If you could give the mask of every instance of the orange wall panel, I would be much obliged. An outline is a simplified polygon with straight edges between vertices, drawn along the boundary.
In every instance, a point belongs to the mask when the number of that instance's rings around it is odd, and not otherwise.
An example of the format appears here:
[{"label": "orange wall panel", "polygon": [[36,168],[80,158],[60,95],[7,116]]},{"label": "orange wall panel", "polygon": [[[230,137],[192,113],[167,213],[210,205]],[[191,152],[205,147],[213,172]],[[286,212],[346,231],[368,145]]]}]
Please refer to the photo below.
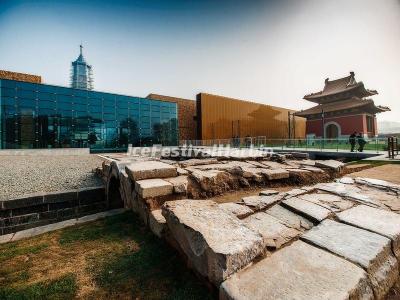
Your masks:
[{"label": "orange wall panel", "polygon": [[[249,136],[253,137],[260,136],[264,136],[277,139],[288,138],[288,112],[295,112],[287,109],[261,104],[209,94],[202,93],[197,96],[197,111],[201,113],[201,118],[198,118],[198,126],[200,127],[198,131],[198,138],[203,140],[214,139],[226,139],[234,137],[244,137]],[[306,121],[304,118],[296,117],[295,128],[297,138],[305,138],[305,127]]]}]

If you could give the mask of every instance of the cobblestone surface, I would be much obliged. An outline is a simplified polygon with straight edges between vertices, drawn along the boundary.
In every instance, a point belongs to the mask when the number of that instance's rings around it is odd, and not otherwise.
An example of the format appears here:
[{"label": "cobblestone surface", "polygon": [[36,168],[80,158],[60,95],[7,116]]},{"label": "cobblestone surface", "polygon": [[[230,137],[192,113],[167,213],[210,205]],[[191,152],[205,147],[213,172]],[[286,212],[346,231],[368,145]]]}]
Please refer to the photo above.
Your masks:
[{"label": "cobblestone surface", "polygon": [[88,187],[101,186],[103,182],[91,171],[102,164],[102,159],[96,155],[83,155],[81,156],[0,156],[0,200],[6,200],[27,194],[39,192],[48,192],[66,190]]}]

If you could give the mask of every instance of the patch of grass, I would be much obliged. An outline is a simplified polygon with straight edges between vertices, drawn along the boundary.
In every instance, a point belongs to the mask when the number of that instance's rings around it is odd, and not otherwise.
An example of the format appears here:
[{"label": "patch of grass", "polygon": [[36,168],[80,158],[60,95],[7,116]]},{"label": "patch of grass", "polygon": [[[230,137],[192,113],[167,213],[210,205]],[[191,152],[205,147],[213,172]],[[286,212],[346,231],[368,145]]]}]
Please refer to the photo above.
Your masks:
[{"label": "patch of grass", "polygon": [[0,248],[0,262],[13,258],[17,256],[31,254],[36,254],[50,246],[46,243],[43,243],[35,245],[29,246],[25,246],[25,247],[20,245],[16,242],[12,242],[14,243],[9,243],[1,245]]},{"label": "patch of grass", "polygon": [[135,218],[131,213],[127,212],[122,214],[109,217],[105,218],[105,219],[88,224],[84,224],[76,227],[71,227],[67,228],[62,231],[59,239],[59,243],[63,246],[78,242],[92,241],[101,239],[109,241],[113,241],[123,239],[130,236],[130,232],[132,231],[132,218]]},{"label": "patch of grass", "polygon": [[9,299],[22,299],[71,299],[76,295],[77,287],[75,275],[71,274],[66,274],[66,275],[52,281],[41,282],[33,284],[23,288],[14,288],[0,287],[0,299],[8,300]]},{"label": "patch of grass", "polygon": [[139,222],[132,229],[131,233],[135,241],[141,246],[137,251],[126,251],[112,257],[93,257],[91,267],[89,271],[94,274],[94,279],[97,285],[102,288],[110,295],[116,296],[116,291],[126,291],[130,293],[132,298],[147,299],[213,299],[209,290],[203,285],[199,281],[187,268],[179,256],[171,247],[161,240],[157,238],[147,230],[143,231]]}]

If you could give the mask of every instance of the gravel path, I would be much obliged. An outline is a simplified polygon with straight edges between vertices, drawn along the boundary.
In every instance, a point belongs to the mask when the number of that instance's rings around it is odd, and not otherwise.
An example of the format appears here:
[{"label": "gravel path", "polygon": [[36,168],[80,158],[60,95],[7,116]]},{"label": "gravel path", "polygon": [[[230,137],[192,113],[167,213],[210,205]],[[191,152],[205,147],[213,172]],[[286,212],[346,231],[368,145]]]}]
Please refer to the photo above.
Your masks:
[{"label": "gravel path", "polygon": [[103,160],[96,155],[83,155],[81,156],[0,156],[0,200],[5,200],[22,195],[39,192],[48,192],[75,189],[85,187],[99,186],[103,184],[100,178],[95,175],[92,170],[101,165]]}]

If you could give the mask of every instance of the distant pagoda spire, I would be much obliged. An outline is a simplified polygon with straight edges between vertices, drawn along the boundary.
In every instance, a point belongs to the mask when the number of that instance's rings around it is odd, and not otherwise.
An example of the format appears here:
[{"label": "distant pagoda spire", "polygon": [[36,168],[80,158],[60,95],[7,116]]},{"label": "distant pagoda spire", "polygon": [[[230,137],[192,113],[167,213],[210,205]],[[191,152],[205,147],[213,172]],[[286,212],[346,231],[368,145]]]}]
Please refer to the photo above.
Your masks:
[{"label": "distant pagoda spire", "polygon": [[71,67],[71,86],[72,88],[89,90],[93,90],[93,79],[92,66],[88,64],[87,63],[84,58],[83,53],[83,47],[81,43],[80,48],[80,54],[76,60],[72,62]]}]

